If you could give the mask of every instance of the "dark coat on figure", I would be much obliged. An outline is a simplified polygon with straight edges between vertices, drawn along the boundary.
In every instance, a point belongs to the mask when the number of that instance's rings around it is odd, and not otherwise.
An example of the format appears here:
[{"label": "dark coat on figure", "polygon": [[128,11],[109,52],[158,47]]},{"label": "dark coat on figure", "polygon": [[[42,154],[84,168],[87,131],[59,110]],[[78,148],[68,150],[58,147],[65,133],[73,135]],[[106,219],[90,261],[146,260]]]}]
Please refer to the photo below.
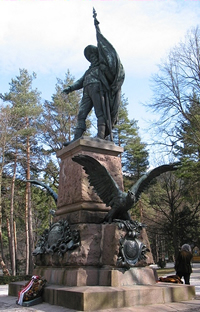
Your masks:
[{"label": "dark coat on figure", "polygon": [[192,258],[193,257],[191,252],[183,250],[180,250],[178,254],[175,263],[175,268],[176,272],[180,272],[184,274],[191,274],[192,272],[191,262]]}]

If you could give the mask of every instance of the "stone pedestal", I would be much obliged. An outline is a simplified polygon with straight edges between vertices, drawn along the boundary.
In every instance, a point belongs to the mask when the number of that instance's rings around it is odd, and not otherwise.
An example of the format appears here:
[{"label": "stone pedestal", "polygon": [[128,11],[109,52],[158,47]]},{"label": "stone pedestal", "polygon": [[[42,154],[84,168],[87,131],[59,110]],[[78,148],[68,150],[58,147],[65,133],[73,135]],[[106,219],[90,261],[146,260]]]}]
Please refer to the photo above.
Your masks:
[{"label": "stone pedestal", "polygon": [[123,148],[117,146],[112,142],[99,139],[92,139],[87,137],[83,137],[56,153],[57,157],[61,159],[59,184],[57,209],[56,214],[57,218],[54,220],[58,220],[61,218],[66,218],[70,224],[87,223],[101,223],[106,213],[109,209],[92,189],[89,184],[87,176],[83,169],[79,164],[75,163],[72,159],[75,155],[82,154],[88,155],[96,159],[106,167],[122,191],[123,189],[123,179],[121,167],[121,161],[120,156],[123,151]]},{"label": "stone pedestal", "polygon": [[[47,284],[44,290],[43,299],[51,304],[65,306],[63,307],[84,311],[95,311],[99,309],[126,308],[136,305],[147,305],[155,303],[186,300],[194,298],[195,293],[194,286],[176,285],[168,286],[156,283],[157,279],[156,271],[147,265],[153,262],[151,251],[146,253],[147,259],[139,258],[137,251],[134,255],[134,244],[132,245],[134,229],[127,228],[120,225],[122,223],[103,224],[102,221],[105,215],[110,208],[105,206],[89,185],[87,176],[81,165],[72,161],[72,157],[79,154],[86,154],[96,159],[106,167],[119,186],[123,191],[123,181],[120,156],[123,150],[110,142],[83,137],[58,152],[56,157],[61,158],[58,202],[54,226],[43,236],[44,240],[39,246],[42,254],[38,254],[35,258],[36,267],[32,275],[40,275],[46,278]],[[17,282],[9,284],[9,295],[16,296],[21,287],[26,282]],[[149,242],[144,228],[136,239],[150,249]],[[73,231],[80,233],[81,243],[76,244],[72,251],[73,241]],[[70,246],[65,253],[59,253],[58,244],[62,241]],[[125,268],[123,267],[131,262],[122,260],[123,256],[127,260],[137,259],[137,267]],[[68,232],[60,230],[59,224],[67,224],[66,228]],[[60,231],[62,235],[62,240],[56,236]],[[57,249],[50,248],[53,244]],[[66,236],[71,239],[65,241]]]},{"label": "stone pedestal", "polygon": [[[82,267],[86,268],[90,267],[97,268],[107,267],[111,268],[119,268],[130,267],[133,263],[139,266],[146,266],[153,263],[152,253],[147,251],[147,258],[145,261],[140,250],[141,242],[150,251],[150,245],[144,228],[142,231],[138,241],[134,241],[132,235],[130,239],[131,229],[119,223],[103,224],[103,219],[110,208],[104,204],[89,184],[87,175],[81,165],[73,161],[72,158],[79,154],[91,156],[105,166],[121,190],[123,190],[123,180],[120,156],[123,150],[112,142],[99,139],[92,139],[87,137],[83,137],[58,152],[57,157],[61,159],[58,197],[56,216],[54,220],[56,226],[52,228],[48,234],[47,241],[42,243],[43,249],[39,250],[35,259],[36,266],[69,267]],[[77,231],[80,235],[80,245],[74,249],[66,247],[68,242],[64,237],[70,233],[72,246],[73,244],[73,233]],[[64,231],[63,227],[58,224],[65,219],[68,223],[68,232],[59,236],[58,234]],[[67,248],[63,254],[61,249],[63,245]],[[137,227],[133,227],[133,233],[137,232]],[[62,240],[61,247],[56,242]],[[131,263],[124,263],[128,258]],[[98,285],[97,279],[93,285]],[[123,255],[120,253],[123,248]]]},{"label": "stone pedestal", "polygon": [[47,280],[49,284],[61,286],[71,287],[96,286],[102,286],[119,287],[123,286],[144,285],[155,285],[158,278],[156,270],[150,267],[142,267],[132,268],[128,270],[121,268],[110,268],[104,267],[100,268],[92,267],[70,267],[60,268],[50,267],[46,268],[42,267],[37,267],[34,271],[34,275],[42,276]]},{"label": "stone pedestal", "polygon": [[[101,268],[111,268],[118,269],[118,259],[121,245],[119,240],[126,238],[127,230],[123,229],[119,229],[117,224],[114,223],[110,224],[95,224],[85,223],[83,224],[75,224],[71,226],[71,230],[78,230],[80,233],[81,242],[80,246],[72,250],[68,250],[65,254],[61,255],[57,253],[49,254],[40,254],[35,257],[35,264],[38,266],[63,268],[64,267],[76,268],[83,267],[88,268],[86,267]],[[153,260],[151,252],[146,252],[146,260],[142,260],[136,264],[138,266],[146,266],[153,263]],[[148,240],[145,229],[143,229],[138,239],[145,245],[150,249],[149,241]],[[131,257],[131,250],[129,250],[129,257]]]}]

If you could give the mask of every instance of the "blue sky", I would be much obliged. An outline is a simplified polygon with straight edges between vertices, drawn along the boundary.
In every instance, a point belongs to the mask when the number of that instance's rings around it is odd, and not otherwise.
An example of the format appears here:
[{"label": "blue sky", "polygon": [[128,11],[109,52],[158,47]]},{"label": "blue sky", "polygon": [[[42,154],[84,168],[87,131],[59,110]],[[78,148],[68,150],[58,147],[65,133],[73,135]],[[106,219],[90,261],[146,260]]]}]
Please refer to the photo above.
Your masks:
[{"label": "blue sky", "polygon": [[126,77],[122,90],[129,102],[129,118],[137,120],[143,142],[149,140],[146,130],[148,126],[147,120],[154,118],[141,103],[151,101],[150,76],[158,71],[157,65],[167,56],[170,49],[180,42],[190,28],[198,26],[200,15],[200,0],[0,0],[0,10],[1,14],[0,25],[0,93],[8,92],[10,80],[19,74],[19,68],[26,68],[30,74],[34,71],[38,74],[34,84],[41,93],[42,98],[49,100],[55,91],[56,77],[64,79],[67,69],[77,80],[90,65],[83,55],[83,49],[89,44],[96,44],[95,29],[93,23],[92,11],[95,6],[101,30],[104,35],[115,47],[125,68]]}]

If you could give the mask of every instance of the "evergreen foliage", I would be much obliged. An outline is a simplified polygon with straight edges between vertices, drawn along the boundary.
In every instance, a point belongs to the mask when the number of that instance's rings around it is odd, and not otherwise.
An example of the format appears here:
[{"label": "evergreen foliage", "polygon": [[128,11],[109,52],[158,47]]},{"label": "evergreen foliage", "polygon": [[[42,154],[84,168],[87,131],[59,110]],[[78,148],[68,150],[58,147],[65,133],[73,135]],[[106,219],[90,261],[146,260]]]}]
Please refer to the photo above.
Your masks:
[{"label": "evergreen foliage", "polygon": [[124,147],[124,152],[122,155],[122,166],[123,172],[136,180],[147,170],[149,164],[148,161],[148,157],[147,144],[141,142],[141,140],[138,131],[137,121],[133,120],[129,120],[127,107],[128,105],[128,100],[124,98],[124,94],[121,99],[119,110],[118,118],[118,122],[114,130],[114,142],[118,145]]},{"label": "evergreen foliage", "polygon": [[64,142],[72,139],[72,136],[76,125],[80,99],[81,99],[80,91],[74,92],[68,95],[61,93],[63,89],[70,85],[74,82],[74,78],[70,74],[68,70],[64,81],[57,78],[57,82],[55,87],[56,93],[52,95],[52,101],[45,101],[43,105],[43,115],[40,121],[40,139],[48,151],[49,154],[54,153],[58,150],[62,148]]}]

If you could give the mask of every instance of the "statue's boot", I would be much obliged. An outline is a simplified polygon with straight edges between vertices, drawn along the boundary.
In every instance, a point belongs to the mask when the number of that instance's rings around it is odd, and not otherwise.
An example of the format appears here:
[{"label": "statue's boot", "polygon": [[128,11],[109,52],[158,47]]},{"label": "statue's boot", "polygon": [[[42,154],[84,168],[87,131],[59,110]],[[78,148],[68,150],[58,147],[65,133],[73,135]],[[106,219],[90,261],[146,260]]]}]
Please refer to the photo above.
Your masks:
[{"label": "statue's boot", "polygon": [[81,137],[85,130],[85,129],[80,128],[76,128],[75,132],[74,139],[68,142],[63,143],[64,146],[67,146]]},{"label": "statue's boot", "polygon": [[98,130],[97,137],[101,139],[105,139],[105,135],[106,125],[104,124],[98,124]]}]

